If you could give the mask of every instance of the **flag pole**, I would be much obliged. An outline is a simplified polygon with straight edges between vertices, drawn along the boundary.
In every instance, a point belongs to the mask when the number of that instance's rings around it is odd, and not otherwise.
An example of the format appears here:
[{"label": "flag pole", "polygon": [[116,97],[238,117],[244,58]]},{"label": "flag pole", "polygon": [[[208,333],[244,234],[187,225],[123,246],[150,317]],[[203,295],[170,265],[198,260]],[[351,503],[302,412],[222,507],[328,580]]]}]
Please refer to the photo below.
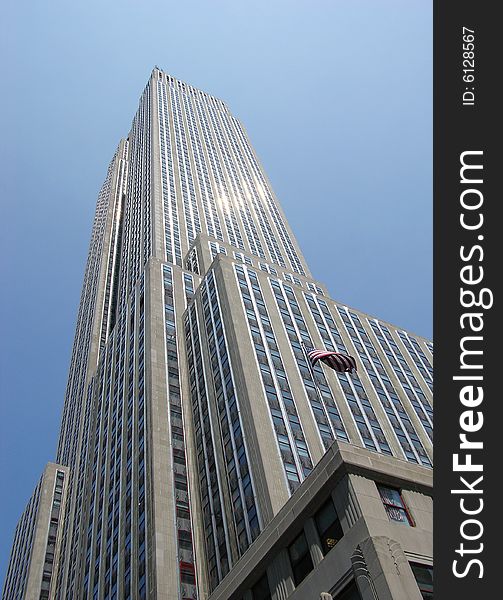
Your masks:
[{"label": "flag pole", "polygon": [[[301,346],[303,350],[313,381],[317,394],[322,406],[324,406],[323,398],[316,379],[316,374],[313,366],[310,359],[304,342],[301,337]],[[323,373],[323,366],[320,367]]]}]

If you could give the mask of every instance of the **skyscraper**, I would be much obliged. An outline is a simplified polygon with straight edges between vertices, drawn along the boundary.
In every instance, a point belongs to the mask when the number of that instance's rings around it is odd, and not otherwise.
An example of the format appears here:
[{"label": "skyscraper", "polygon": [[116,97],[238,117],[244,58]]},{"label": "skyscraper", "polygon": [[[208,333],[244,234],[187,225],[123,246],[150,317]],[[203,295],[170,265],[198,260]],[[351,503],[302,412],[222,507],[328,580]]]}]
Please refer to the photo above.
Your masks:
[{"label": "skyscraper", "polygon": [[[295,493],[329,449],[352,445],[403,470],[407,461],[415,474],[431,467],[432,437],[432,343],[330,299],[324,285],[314,280],[241,123],[221,101],[154,68],[143,94],[128,137],[119,143],[99,195],[78,316],[55,469],[65,477],[64,502],[51,538],[53,566],[44,570],[37,595],[28,595],[29,575],[14,577],[21,547],[31,564],[44,564],[46,546],[15,543],[4,590],[4,599],[22,598],[87,599],[206,599]],[[357,357],[357,374],[337,373],[307,360],[306,347],[327,348]],[[52,524],[54,504],[32,510]]]}]

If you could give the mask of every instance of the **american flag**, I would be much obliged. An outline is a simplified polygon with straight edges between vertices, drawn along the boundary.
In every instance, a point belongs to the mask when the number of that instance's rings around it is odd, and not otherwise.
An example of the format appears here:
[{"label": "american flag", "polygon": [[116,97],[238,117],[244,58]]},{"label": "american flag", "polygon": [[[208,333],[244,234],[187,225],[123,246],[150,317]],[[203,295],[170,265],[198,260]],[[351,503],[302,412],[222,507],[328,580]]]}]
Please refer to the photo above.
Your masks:
[{"label": "american flag", "polygon": [[341,372],[348,372],[350,373],[357,370],[356,362],[354,357],[332,351],[322,350],[310,348],[306,348],[307,355],[313,367],[319,360],[336,371]]}]

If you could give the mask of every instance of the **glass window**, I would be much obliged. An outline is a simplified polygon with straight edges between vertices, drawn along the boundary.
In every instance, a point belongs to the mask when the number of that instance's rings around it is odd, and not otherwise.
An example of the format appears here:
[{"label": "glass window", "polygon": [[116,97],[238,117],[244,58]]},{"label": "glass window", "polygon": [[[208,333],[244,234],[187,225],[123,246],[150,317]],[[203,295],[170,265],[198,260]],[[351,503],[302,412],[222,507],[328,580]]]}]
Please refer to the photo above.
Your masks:
[{"label": "glass window", "polygon": [[428,600],[433,600],[433,567],[426,565],[411,563],[411,567],[417,582],[419,588],[422,595],[423,599]]},{"label": "glass window", "polygon": [[336,545],[343,535],[343,531],[333,502],[331,498],[330,498],[315,515],[315,521],[322,547],[323,554],[325,555]]},{"label": "glass window", "polygon": [[355,581],[354,580],[349,584],[336,596],[334,596],[334,600],[361,600],[361,596],[358,589]]},{"label": "glass window", "polygon": [[177,500],[176,507],[176,513],[179,518],[189,519],[190,517],[190,512],[188,503],[184,502],[180,500]]},{"label": "glass window", "polygon": [[404,502],[399,490],[381,485],[377,485],[378,489],[387,514],[390,520],[410,526],[414,526],[414,523],[410,514]]},{"label": "glass window", "polygon": [[260,579],[254,586],[251,591],[253,600],[271,600],[271,594],[266,572]]},{"label": "glass window", "polygon": [[192,550],[192,536],[190,531],[182,530],[178,530],[178,535],[179,547],[184,549],[191,550]]},{"label": "glass window", "polygon": [[288,548],[291,566],[293,573],[295,586],[298,586],[303,580],[313,569],[313,565],[311,557],[304,532],[301,533]]},{"label": "glass window", "polygon": [[191,585],[195,585],[195,572],[193,564],[181,561],[180,564],[180,575],[182,583],[186,583]]}]

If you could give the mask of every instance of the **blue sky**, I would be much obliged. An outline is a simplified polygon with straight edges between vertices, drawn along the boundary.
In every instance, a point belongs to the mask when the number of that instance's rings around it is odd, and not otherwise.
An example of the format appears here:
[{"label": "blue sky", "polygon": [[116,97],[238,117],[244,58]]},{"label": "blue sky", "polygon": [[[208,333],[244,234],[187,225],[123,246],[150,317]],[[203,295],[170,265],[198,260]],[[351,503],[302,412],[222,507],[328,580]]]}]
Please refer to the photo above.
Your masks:
[{"label": "blue sky", "polygon": [[432,18],[429,0],[267,0],[105,1],[86,0],[39,2],[20,0],[3,5],[0,38],[2,81],[1,189],[0,248],[2,291],[0,303],[2,322],[0,366],[1,404],[0,427],[1,478],[6,489],[1,496],[0,545],[0,579],[3,583],[14,526],[47,461],[54,459],[77,310],[96,198],[118,140],[127,134],[142,90],[154,65],[224,100],[245,125],[315,277],[326,283],[334,298],[429,338],[432,332]]}]

